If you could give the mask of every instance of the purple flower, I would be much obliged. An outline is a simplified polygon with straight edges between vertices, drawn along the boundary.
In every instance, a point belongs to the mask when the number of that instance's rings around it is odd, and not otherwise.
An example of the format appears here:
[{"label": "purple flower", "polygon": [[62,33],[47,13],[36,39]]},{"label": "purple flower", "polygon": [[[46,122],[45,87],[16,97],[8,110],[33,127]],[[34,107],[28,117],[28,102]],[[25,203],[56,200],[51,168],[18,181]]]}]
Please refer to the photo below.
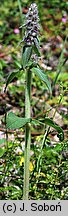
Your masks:
[{"label": "purple flower", "polygon": [[19,34],[20,32],[18,28],[15,28],[14,31],[15,34]]},{"label": "purple flower", "polygon": [[67,20],[66,17],[62,17],[62,22],[66,23]]},{"label": "purple flower", "polygon": [[35,40],[39,41],[38,40],[38,36],[39,26],[38,21],[39,23],[38,11],[37,6],[34,2],[33,5],[32,3],[29,9],[27,14],[26,15],[26,23],[24,24],[25,30],[25,36],[22,41],[24,41],[27,46],[30,46],[35,44]]},{"label": "purple flower", "polygon": [[67,16],[66,11],[63,15],[62,20],[63,23],[66,23],[67,19]]}]

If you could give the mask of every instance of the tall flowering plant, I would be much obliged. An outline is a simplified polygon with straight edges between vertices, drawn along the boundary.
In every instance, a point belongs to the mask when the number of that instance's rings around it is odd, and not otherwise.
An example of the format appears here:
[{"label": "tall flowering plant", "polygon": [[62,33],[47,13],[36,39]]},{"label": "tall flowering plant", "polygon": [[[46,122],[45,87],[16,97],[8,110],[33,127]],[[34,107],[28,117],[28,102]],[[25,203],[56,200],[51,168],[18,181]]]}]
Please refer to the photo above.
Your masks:
[{"label": "tall flowering plant", "polygon": [[[39,21],[37,5],[34,2],[30,7],[27,14],[26,15],[26,23],[24,24],[25,30],[25,35],[23,39],[24,44],[23,49],[23,62],[25,62],[24,68],[26,67],[27,63],[27,61],[29,61],[32,54],[36,47],[37,51],[39,46],[38,41],[38,34],[39,26],[38,21]],[[25,152],[24,169],[24,199],[28,199],[29,183],[29,170],[30,156],[30,152],[31,136],[31,127],[30,123],[27,123],[25,127]],[[31,105],[31,83],[32,71],[30,71],[29,66],[26,71],[26,82],[25,99],[25,118],[30,118],[31,116],[30,103]],[[26,62],[25,59],[25,55],[26,57]]]},{"label": "tall flowering plant", "polygon": [[[20,71],[25,71],[26,77],[25,96],[25,116],[24,118],[16,116],[13,112],[11,112],[7,115],[6,120],[6,129],[13,129],[20,128],[24,126],[25,126],[25,141],[24,160],[24,179],[23,198],[24,200],[28,200],[29,198],[29,173],[30,155],[31,136],[31,124],[37,124],[48,125],[56,129],[58,133],[59,139],[62,140],[64,139],[64,135],[63,130],[50,119],[46,117],[44,120],[44,123],[40,121],[36,120],[31,117],[31,86],[32,74],[35,73],[41,80],[45,82],[46,85],[50,92],[51,94],[51,85],[49,80],[46,74],[40,67],[37,61],[39,56],[40,56],[40,51],[38,35],[39,33],[39,24],[38,9],[36,4],[34,2],[30,7],[27,14],[26,15],[26,21],[24,25],[25,31],[25,35],[22,41],[20,42],[23,42],[22,57],[22,66],[18,69],[20,70],[11,73],[8,78],[6,83],[5,92],[8,85],[14,78],[14,77],[18,77],[18,74],[20,74]],[[40,149],[43,149],[46,137],[45,133],[44,135],[42,144],[42,148]]]}]

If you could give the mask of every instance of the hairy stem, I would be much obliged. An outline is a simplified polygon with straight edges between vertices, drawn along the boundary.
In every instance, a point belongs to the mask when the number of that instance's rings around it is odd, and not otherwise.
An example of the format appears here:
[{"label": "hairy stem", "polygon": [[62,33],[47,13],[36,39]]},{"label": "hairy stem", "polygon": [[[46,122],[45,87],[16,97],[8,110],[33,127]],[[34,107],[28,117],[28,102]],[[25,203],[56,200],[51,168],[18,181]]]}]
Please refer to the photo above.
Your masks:
[{"label": "hairy stem", "polygon": [[[29,172],[30,156],[30,150],[31,136],[31,132],[30,123],[27,123],[25,127],[25,149],[24,164],[24,193],[23,198],[24,200],[28,200],[29,192]],[[25,98],[25,116],[26,118],[30,118],[31,116],[30,106],[31,90],[31,71],[28,71],[27,69],[26,74],[26,83]]]}]

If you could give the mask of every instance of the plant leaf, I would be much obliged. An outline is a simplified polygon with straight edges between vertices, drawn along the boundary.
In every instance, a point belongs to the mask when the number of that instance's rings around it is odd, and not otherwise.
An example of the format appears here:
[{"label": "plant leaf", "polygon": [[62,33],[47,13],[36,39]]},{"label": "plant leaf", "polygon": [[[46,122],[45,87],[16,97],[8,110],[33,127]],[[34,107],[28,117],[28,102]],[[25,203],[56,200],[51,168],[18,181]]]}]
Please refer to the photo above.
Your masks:
[{"label": "plant leaf", "polygon": [[21,118],[17,116],[12,112],[10,112],[7,117],[6,120],[6,128],[9,129],[15,129],[20,128],[26,124],[27,123],[31,121],[31,119],[29,118]]},{"label": "plant leaf", "polygon": [[27,66],[31,56],[32,52],[32,47],[31,46],[27,47],[25,46],[23,47],[22,56],[22,64],[24,69],[26,66]]},{"label": "plant leaf", "polygon": [[36,126],[36,125],[39,126],[40,124],[44,126],[44,123],[38,120],[34,119],[32,119],[31,122],[32,124]]},{"label": "plant leaf", "polygon": [[38,39],[34,38],[34,50],[37,55],[40,56],[40,48]]},{"label": "plant leaf", "polygon": [[46,74],[39,68],[36,68],[34,67],[30,70],[33,72],[43,81],[45,82],[50,92],[52,92],[51,89],[51,85],[49,80]]},{"label": "plant leaf", "polygon": [[57,125],[57,124],[52,121],[54,120],[49,119],[51,118],[45,117],[44,121],[45,123],[40,122],[42,121],[36,120],[34,119],[33,121],[33,118],[31,122],[35,125],[39,125],[40,124],[44,125],[45,124],[49,126],[54,128],[54,130],[55,128],[58,133],[57,137],[58,136],[61,142],[62,141],[64,140],[64,133],[61,127]]},{"label": "plant leaf", "polygon": [[57,130],[59,139],[61,140],[59,141],[63,141],[64,139],[64,133],[61,127],[57,125],[57,124],[52,121],[54,120],[49,119],[51,118],[45,117],[45,124],[49,125],[51,127],[55,128]]},{"label": "plant leaf", "polygon": [[5,149],[1,148],[0,149],[0,157],[2,157],[5,152]]},{"label": "plant leaf", "polygon": [[6,84],[5,90],[5,92],[8,85],[9,84],[10,84],[12,80],[16,77],[17,77],[17,76],[20,71],[18,70],[15,72],[11,72],[9,76],[8,77]]}]

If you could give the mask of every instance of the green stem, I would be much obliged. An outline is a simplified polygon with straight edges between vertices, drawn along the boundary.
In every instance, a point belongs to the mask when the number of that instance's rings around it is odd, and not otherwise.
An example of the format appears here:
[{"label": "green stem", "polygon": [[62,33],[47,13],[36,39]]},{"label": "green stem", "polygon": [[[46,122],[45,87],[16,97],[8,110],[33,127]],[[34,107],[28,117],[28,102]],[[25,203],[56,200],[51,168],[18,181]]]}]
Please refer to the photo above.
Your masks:
[{"label": "green stem", "polygon": [[18,0],[18,3],[20,14],[22,20],[22,9],[20,0]]},{"label": "green stem", "polygon": [[41,173],[40,172],[40,164],[41,166],[40,161],[42,156],[43,150],[45,146],[45,142],[48,136],[50,129],[50,128],[49,126],[45,134],[44,135],[41,148],[39,158],[38,156],[37,167],[37,172]]},{"label": "green stem", "polygon": [[[31,132],[30,123],[27,123],[25,127],[25,149],[24,164],[24,193],[23,198],[24,200],[28,200],[29,192],[29,172],[30,156],[30,150],[31,136]],[[31,116],[30,106],[31,90],[31,71],[28,71],[27,69],[26,74],[26,83],[25,98],[25,116],[26,118],[30,118]]]}]

